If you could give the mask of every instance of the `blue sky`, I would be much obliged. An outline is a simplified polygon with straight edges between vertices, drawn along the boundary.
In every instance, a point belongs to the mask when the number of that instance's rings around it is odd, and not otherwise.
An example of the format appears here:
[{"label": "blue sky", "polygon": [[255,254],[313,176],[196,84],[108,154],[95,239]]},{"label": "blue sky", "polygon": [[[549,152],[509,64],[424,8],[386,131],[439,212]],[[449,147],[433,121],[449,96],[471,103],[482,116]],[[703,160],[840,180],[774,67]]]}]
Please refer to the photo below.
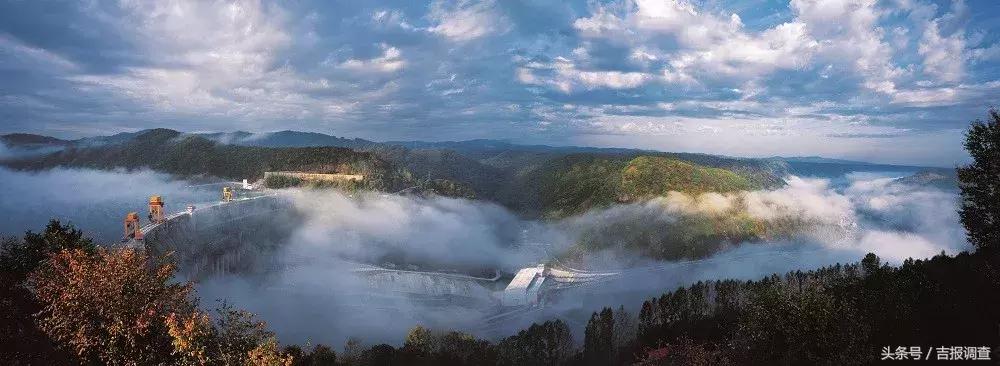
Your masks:
[{"label": "blue sky", "polygon": [[380,140],[449,140],[497,138],[529,143],[635,147],[744,156],[817,155],[887,162],[951,166],[966,159],[960,145],[964,127],[996,103],[1000,84],[1000,1],[846,0],[737,1],[410,1],[38,1],[0,0],[0,132],[31,132],[70,137],[165,127],[188,131],[272,131],[290,129]]}]

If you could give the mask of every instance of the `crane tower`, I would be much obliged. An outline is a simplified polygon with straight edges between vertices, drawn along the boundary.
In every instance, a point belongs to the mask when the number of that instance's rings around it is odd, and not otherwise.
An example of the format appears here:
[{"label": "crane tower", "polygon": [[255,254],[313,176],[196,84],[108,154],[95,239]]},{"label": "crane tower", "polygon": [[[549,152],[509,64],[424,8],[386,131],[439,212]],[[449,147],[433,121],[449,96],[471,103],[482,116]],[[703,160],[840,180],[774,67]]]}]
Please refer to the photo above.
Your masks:
[{"label": "crane tower", "polygon": [[139,216],[137,212],[131,212],[126,215],[124,222],[124,235],[122,241],[126,243],[129,239],[142,240],[143,238]]},{"label": "crane tower", "polygon": [[149,202],[149,215],[148,217],[151,223],[161,223],[165,221],[165,217],[163,211],[164,203],[161,196],[155,195],[150,197]]}]

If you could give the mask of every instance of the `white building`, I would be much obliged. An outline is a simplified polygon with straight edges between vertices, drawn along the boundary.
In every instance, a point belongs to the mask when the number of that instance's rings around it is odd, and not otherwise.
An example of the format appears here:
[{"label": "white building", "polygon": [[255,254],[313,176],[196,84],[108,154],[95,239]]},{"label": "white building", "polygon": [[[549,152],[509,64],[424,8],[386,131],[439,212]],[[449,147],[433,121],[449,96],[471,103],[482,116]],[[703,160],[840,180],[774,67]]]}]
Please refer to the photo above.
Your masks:
[{"label": "white building", "polygon": [[536,267],[531,267],[522,269],[517,272],[514,278],[505,289],[502,299],[502,305],[506,307],[510,307],[530,305],[537,305],[540,301],[540,292],[546,283],[546,269],[544,264]]}]

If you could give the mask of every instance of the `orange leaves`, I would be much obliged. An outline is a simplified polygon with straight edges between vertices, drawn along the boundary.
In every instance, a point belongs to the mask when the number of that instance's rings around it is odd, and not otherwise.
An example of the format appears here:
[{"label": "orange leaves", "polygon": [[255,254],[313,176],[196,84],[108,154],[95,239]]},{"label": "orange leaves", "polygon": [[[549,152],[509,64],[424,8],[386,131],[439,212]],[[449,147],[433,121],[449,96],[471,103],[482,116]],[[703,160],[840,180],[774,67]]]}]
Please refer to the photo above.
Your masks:
[{"label": "orange leaves", "polygon": [[29,277],[28,283],[42,310],[35,315],[38,327],[60,346],[75,354],[83,364],[145,365],[150,364],[205,365],[225,364],[288,365],[292,359],[278,351],[277,341],[263,322],[255,320],[253,314],[223,305],[217,327],[209,316],[197,310],[191,296],[192,285],[173,283],[174,265],[149,258],[144,251],[132,249],[99,249],[92,253],[81,250],[64,250],[52,253]]},{"label": "orange leaves", "polygon": [[98,250],[92,255],[78,249],[73,251],[64,250],[52,254],[47,261],[30,276],[29,282],[43,308],[37,315],[39,327],[52,338],[85,360],[117,364],[153,363],[168,358],[173,348],[164,326],[167,315],[173,313],[188,314],[195,308],[190,300],[191,285],[170,284],[174,268],[167,264],[153,264],[144,252],[132,249]]},{"label": "orange leaves", "polygon": [[213,341],[214,329],[211,320],[206,314],[199,312],[194,312],[188,315],[180,315],[172,312],[165,320],[174,350],[174,354],[181,358],[181,364],[187,364],[204,365],[210,362],[209,349]]},{"label": "orange leaves", "polygon": [[293,362],[292,356],[282,354],[278,349],[277,340],[273,337],[269,337],[264,342],[259,344],[247,353],[246,365],[251,366],[291,366]]}]

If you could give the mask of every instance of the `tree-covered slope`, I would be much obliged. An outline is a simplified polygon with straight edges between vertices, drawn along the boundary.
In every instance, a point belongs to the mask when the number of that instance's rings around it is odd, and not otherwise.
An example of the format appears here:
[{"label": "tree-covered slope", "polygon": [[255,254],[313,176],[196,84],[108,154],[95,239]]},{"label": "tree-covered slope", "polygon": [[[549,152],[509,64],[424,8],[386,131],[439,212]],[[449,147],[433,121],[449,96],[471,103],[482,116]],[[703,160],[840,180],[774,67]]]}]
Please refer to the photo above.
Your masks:
[{"label": "tree-covered slope", "polygon": [[732,171],[719,168],[704,167],[674,159],[659,157],[642,156],[631,160],[621,173],[620,199],[628,201],[656,196],[660,196],[672,191],[694,194],[710,192],[728,192],[763,188],[758,184],[754,184],[748,179]]},{"label": "tree-covered slope", "polygon": [[335,147],[275,148],[241,146],[220,144],[202,137],[183,134],[173,130],[158,129],[148,131],[125,143],[85,148],[70,148],[41,157],[6,162],[7,166],[17,169],[42,169],[59,166],[104,169],[124,168],[129,169],[147,168],[183,176],[205,175],[231,179],[260,179],[265,171],[300,170],[324,173],[349,173],[366,175],[365,188],[378,189],[392,189],[404,186],[414,179],[408,172],[370,153]]},{"label": "tree-covered slope", "polygon": [[537,171],[532,183],[538,184],[543,212],[549,217],[563,217],[616,203],[634,202],[674,192],[693,194],[709,192],[729,192],[765,188],[763,184],[746,175],[727,169],[707,167],[692,163],[662,156],[642,156],[634,157],[615,155],[574,154],[551,160]]},{"label": "tree-covered slope", "polygon": [[0,135],[0,142],[11,147],[39,147],[52,146],[59,147],[67,145],[71,142],[48,136],[22,133],[13,133],[11,134]]}]

